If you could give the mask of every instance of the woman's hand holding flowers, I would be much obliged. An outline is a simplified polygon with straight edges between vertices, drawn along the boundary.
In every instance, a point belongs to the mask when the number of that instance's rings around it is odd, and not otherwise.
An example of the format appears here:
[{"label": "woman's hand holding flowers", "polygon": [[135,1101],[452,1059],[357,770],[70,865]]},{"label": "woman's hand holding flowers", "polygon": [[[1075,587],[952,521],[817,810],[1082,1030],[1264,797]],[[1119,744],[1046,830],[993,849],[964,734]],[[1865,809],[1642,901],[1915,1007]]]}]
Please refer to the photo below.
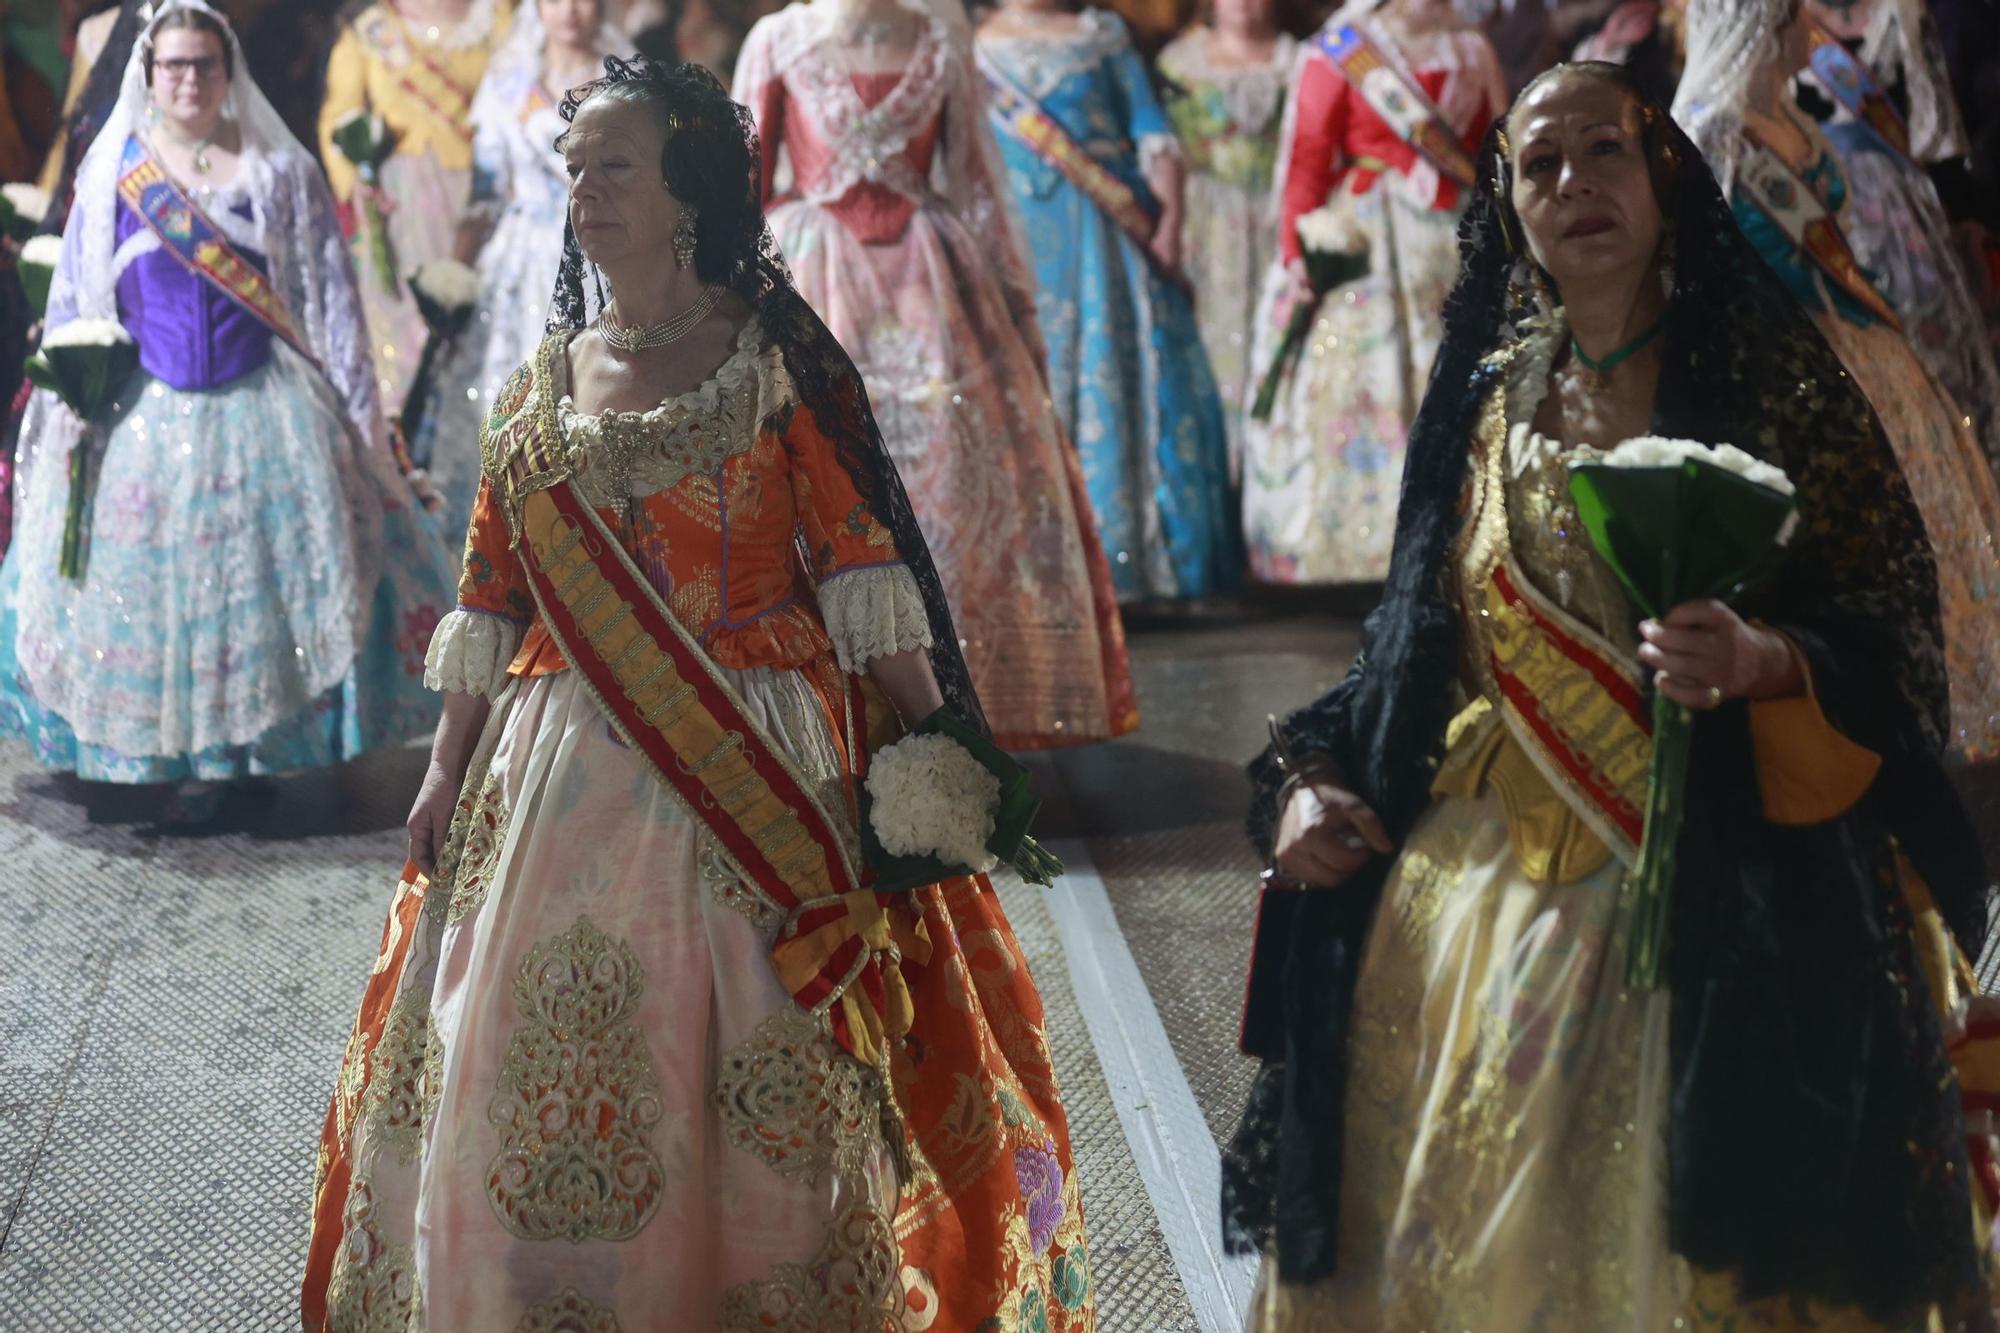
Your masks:
[{"label": "woman's hand holding flowers", "polygon": [[1644,620],[1639,627],[1642,641],[1637,651],[1638,660],[1653,671],[1654,686],[1669,699],[1691,709],[1710,710],[1731,699],[1770,699],[1795,695],[1805,690],[1805,676],[1795,648],[1782,633],[1747,622],[1719,600],[1701,599],[1679,604],[1661,618]]}]

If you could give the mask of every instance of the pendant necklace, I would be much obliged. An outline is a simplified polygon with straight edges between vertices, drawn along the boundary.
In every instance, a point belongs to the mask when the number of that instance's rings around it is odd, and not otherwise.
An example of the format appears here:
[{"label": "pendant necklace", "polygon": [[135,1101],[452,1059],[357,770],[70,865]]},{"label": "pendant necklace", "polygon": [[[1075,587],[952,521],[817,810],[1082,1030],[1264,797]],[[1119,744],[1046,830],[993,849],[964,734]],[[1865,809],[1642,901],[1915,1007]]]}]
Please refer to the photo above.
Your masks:
[{"label": "pendant necklace", "polygon": [[207,151],[213,146],[213,132],[196,139],[188,139],[164,124],[160,127],[165,129],[168,137],[179,147],[191,150],[190,160],[193,170],[198,174],[206,176],[210,171],[212,163]]},{"label": "pendant necklace", "polygon": [[1666,324],[1667,312],[1663,311],[1650,326],[1626,343],[1599,359],[1594,359],[1584,352],[1572,333],[1570,340],[1572,354],[1589,373],[1596,387],[1601,388],[1608,384],[1611,371],[1659,337]]},{"label": "pendant necklace", "polygon": [[686,309],[662,323],[643,327],[622,325],[607,311],[599,318],[600,333],[610,345],[627,352],[664,346],[677,341],[684,336],[714,309],[724,288],[712,285],[704,288],[700,296]]}]

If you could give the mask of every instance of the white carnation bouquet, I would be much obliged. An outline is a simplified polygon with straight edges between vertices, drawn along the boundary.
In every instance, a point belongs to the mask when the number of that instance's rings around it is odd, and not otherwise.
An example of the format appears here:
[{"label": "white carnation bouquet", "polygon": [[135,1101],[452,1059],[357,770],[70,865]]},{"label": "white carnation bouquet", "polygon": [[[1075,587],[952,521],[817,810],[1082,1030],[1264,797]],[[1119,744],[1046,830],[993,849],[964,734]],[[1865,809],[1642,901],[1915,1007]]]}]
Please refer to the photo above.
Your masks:
[{"label": "white carnation bouquet", "polygon": [[[1626,441],[1607,453],[1589,453],[1570,463],[1570,490],[1594,549],[1644,614],[1656,618],[1693,599],[1725,599],[1773,563],[1796,523],[1793,483],[1782,470],[1732,446],[1647,436]],[[1655,690],[1653,698],[1653,747],[1642,845],[1628,880],[1633,907],[1626,962],[1626,984],[1640,990],[1657,986],[1662,979],[1675,851],[1681,828],[1692,725],[1691,712]]]},{"label": "white carnation bouquet", "polygon": [[863,840],[880,892],[908,888],[959,875],[984,874],[1006,860],[1027,882],[1048,885],[1062,872],[1061,863],[1027,833],[1038,808],[1026,770],[987,739],[941,708],[906,736],[870,757],[864,792]]},{"label": "white carnation bouquet", "polygon": [[48,194],[32,184],[16,182],[0,185],[0,234],[22,244],[37,234],[52,202]]},{"label": "white carnation bouquet", "polygon": [[54,272],[62,253],[62,239],[56,235],[42,234],[33,236],[24,243],[16,262],[17,271],[27,297],[38,318],[45,315]]},{"label": "white carnation bouquet", "polygon": [[83,424],[83,433],[69,454],[67,503],[59,563],[59,574],[70,579],[81,579],[83,563],[83,519],[90,487],[91,456],[102,432],[101,420],[112,404],[114,394],[138,366],[138,348],[126,330],[117,320],[77,318],[50,332],[23,368],[32,383],[56,394]]},{"label": "white carnation bouquet", "polygon": [[1322,206],[1301,215],[1294,223],[1309,293],[1293,306],[1282,337],[1251,406],[1253,419],[1268,421],[1285,375],[1301,354],[1318,310],[1328,293],[1368,272],[1370,240],[1355,216],[1353,196],[1341,187]]}]

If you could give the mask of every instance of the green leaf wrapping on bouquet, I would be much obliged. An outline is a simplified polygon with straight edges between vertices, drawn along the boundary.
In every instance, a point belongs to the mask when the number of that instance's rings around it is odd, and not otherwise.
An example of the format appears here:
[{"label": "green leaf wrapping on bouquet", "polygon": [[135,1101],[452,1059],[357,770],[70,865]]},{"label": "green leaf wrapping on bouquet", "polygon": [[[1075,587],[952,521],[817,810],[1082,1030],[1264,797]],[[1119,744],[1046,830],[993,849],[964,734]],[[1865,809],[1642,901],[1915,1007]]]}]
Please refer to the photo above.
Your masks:
[{"label": "green leaf wrapping on bouquet", "polygon": [[1294,308],[1269,366],[1260,380],[1251,408],[1251,417],[1261,423],[1269,420],[1282,384],[1301,354],[1320,306],[1329,293],[1365,275],[1370,268],[1367,254],[1307,251],[1303,254],[1310,294]]},{"label": "green leaf wrapping on bouquet", "polygon": [[1593,547],[1646,615],[1657,616],[1688,600],[1722,597],[1767,570],[1779,550],[1777,539],[1793,509],[1792,498],[1709,463],[1689,460],[1667,467],[1619,467],[1593,462],[1577,462],[1570,467],[1570,490]]},{"label": "green leaf wrapping on bouquet", "polygon": [[53,278],[53,268],[49,265],[22,260],[17,262],[17,273],[30,306],[37,319],[45,317]]},{"label": "green leaf wrapping on bouquet", "polygon": [[[959,744],[1000,781],[1000,800],[993,832],[986,842],[986,850],[1011,867],[1028,883],[1050,886],[1063,871],[1062,862],[1039,845],[1028,832],[1040,808],[1028,771],[1009,754],[941,707],[911,730],[910,735],[943,735]],[[874,830],[871,815],[871,801],[864,784],[861,790],[860,829],[864,858],[877,875],[872,887],[881,892],[903,891],[973,872],[970,866],[948,864],[936,856],[899,856],[886,852]]]},{"label": "green leaf wrapping on bouquet", "polygon": [[[1670,466],[1628,467],[1596,462],[1572,463],[1569,478],[1570,491],[1594,549],[1646,615],[1657,617],[1690,600],[1725,597],[1775,563],[1794,504],[1791,497],[1709,462],[1687,458]],[[1654,989],[1664,980],[1669,937],[1670,901],[1692,738],[1691,711],[1656,691],[1652,700],[1653,728],[1647,804],[1641,847],[1626,880],[1630,912],[1625,954],[1625,984],[1638,992]]]},{"label": "green leaf wrapping on bouquet", "polygon": [[109,342],[44,345],[23,367],[31,382],[58,395],[84,425],[84,431],[71,451],[68,463],[68,487],[62,543],[59,558],[59,574],[70,579],[81,579],[84,561],[84,523],[91,487],[93,446],[101,439],[100,419],[109,411],[116,393],[138,366],[138,348],[130,339]]},{"label": "green leaf wrapping on bouquet", "polygon": [[[9,193],[19,187],[10,184],[7,192],[0,192],[0,233],[18,243],[23,243],[38,233],[42,219],[41,213],[30,214],[21,210]],[[46,207],[46,198],[39,201]]]}]

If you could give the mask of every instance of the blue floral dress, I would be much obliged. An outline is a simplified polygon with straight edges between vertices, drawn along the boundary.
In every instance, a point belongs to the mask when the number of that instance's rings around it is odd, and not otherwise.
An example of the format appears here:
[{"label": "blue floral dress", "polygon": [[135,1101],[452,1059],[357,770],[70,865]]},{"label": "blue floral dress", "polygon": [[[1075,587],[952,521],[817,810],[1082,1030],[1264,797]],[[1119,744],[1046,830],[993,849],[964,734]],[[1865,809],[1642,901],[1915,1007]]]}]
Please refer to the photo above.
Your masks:
[{"label": "blue floral dress", "polygon": [[[1051,393],[1077,447],[1120,601],[1201,596],[1233,589],[1241,574],[1241,545],[1228,486],[1226,433],[1220,399],[1186,290],[1160,273],[1142,247],[1074,183],[1022,141],[997,114],[993,120],[1035,268],[1040,319],[1048,347]],[[1157,154],[1179,154],[1178,144],[1123,22],[1105,10],[1084,10],[1076,33],[1058,37],[980,35],[979,60],[1034,98],[1041,110],[1151,210],[1153,200],[1141,167]]]}]

